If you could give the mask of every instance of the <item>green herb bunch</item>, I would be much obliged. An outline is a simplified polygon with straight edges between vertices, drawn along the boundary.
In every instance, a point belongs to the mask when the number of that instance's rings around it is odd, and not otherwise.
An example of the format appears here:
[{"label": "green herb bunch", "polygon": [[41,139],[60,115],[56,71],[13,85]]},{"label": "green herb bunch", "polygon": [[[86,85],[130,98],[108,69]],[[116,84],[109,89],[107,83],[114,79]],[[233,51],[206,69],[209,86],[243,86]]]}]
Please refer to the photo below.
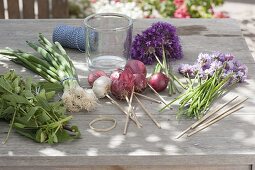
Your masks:
[{"label": "green herb bunch", "polygon": [[0,119],[10,121],[10,127],[6,138],[4,142],[5,144],[13,127],[18,133],[41,143],[46,142],[51,144],[65,141],[74,139],[80,136],[80,132],[76,126],[69,126],[68,123],[73,117],[65,114],[66,110],[61,101],[52,102],[52,100],[55,95],[55,91],[47,91],[40,86],[39,83],[32,83],[32,78],[24,80],[22,77],[17,75],[15,71],[11,70],[5,74],[0,76]]}]

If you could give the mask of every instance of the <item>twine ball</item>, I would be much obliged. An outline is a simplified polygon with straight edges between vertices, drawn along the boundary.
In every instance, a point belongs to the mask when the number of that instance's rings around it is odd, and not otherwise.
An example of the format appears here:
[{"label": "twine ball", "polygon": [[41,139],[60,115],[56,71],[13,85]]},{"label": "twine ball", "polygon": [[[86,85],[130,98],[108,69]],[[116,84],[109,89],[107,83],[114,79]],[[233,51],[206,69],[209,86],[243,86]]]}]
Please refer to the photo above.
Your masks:
[{"label": "twine ball", "polygon": [[[85,28],[81,27],[72,26],[68,25],[57,25],[53,31],[53,37],[52,35],[53,42],[59,42],[62,46],[67,48],[76,49],[82,52],[85,52],[86,50],[86,43]],[[90,35],[89,39],[90,41],[90,47],[94,50],[96,49],[97,35],[95,32],[91,32]]]}]

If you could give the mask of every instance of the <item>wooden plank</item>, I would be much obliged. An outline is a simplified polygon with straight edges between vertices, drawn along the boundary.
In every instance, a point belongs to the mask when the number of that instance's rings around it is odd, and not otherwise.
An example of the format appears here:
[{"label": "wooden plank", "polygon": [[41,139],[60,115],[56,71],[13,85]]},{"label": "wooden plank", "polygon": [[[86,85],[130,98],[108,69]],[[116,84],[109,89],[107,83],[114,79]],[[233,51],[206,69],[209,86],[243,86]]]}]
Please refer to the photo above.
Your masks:
[{"label": "wooden plank", "polygon": [[38,0],[38,18],[40,19],[44,19],[49,18],[49,0]]},{"label": "wooden plank", "polygon": [[[179,122],[174,120],[174,116],[162,116],[158,119],[164,129],[161,130],[157,129],[150,119],[144,116],[139,118],[144,126],[142,129],[137,129],[134,124],[130,124],[127,136],[122,135],[122,131],[125,123],[125,116],[107,115],[117,119],[118,125],[114,130],[106,133],[96,133],[89,129],[88,123],[99,115],[86,115],[82,113],[83,115],[72,114],[76,117],[71,123],[79,126],[83,137],[84,138],[68,143],[51,146],[46,144],[42,145],[34,142],[13,132],[10,137],[8,143],[0,148],[1,157],[0,162],[0,166],[6,166],[10,165],[21,166],[69,166],[102,165],[181,165],[185,162],[185,165],[202,165],[247,164],[255,159],[253,154],[254,148],[253,141],[255,140],[255,136],[241,139],[242,135],[250,134],[253,130],[249,130],[251,122],[246,121],[242,121],[235,116],[230,117],[222,122],[202,133],[191,138],[183,138],[175,141],[174,137],[190,122],[186,121]],[[5,122],[0,123],[1,130],[0,139],[4,139],[9,128]],[[253,121],[255,116],[246,116],[249,120]],[[103,116],[107,111],[101,113]],[[101,125],[110,125],[101,123]],[[235,127],[231,126],[235,123]],[[19,145],[16,144],[19,140]]]},{"label": "wooden plank", "polygon": [[[255,159],[255,135],[254,131],[255,121],[254,109],[255,105],[255,64],[242,37],[240,30],[237,23],[230,19],[218,20],[197,19],[183,20],[179,20],[171,19],[166,21],[176,26],[179,31],[185,56],[183,60],[172,63],[177,67],[179,63],[194,62],[199,52],[221,50],[219,51],[230,52],[237,56],[242,62],[247,63],[249,70],[248,80],[231,91],[234,95],[247,96],[250,98],[245,105],[245,108],[239,112],[230,116],[204,131],[190,138],[184,137],[177,141],[174,137],[191,124],[194,120],[184,119],[177,121],[175,118],[175,110],[161,113],[157,112],[161,106],[145,101],[146,106],[155,114],[155,118],[161,123],[163,129],[158,129],[148,117],[138,107],[139,118],[144,125],[142,129],[137,129],[133,123],[130,123],[128,134],[124,137],[122,134],[125,120],[125,116],[106,99],[100,101],[100,106],[93,112],[84,112],[72,114],[74,118],[71,123],[78,125],[81,131],[82,139],[56,145],[39,144],[19,135],[13,131],[6,145],[0,146],[0,166],[71,166],[116,165],[126,168],[126,165],[143,166],[158,166],[163,165],[180,166],[184,164],[189,167],[212,167],[216,165],[227,169],[228,166],[234,169],[232,165],[242,169],[253,163]],[[52,35],[52,31],[58,23],[64,22],[69,25],[81,26],[82,20],[31,20],[27,21],[21,20],[10,21],[2,20],[0,23],[0,48],[9,47],[17,49],[17,48],[32,52],[33,50],[26,45],[25,40],[33,41],[37,41],[38,32],[43,32],[50,40]],[[117,120],[117,127],[110,132],[102,133],[98,133],[94,132],[89,129],[88,123],[99,115],[112,116]],[[82,85],[86,86],[87,66],[86,66],[84,54],[73,50],[67,50],[77,69]],[[34,76],[31,72],[3,58],[0,58],[0,72],[13,68],[24,76]],[[134,35],[149,26],[154,20],[136,20],[134,23]],[[9,127],[6,122],[0,122],[0,139],[4,138]],[[168,100],[174,99],[167,97],[163,92],[162,95]],[[151,70],[151,65],[147,68]],[[120,103],[125,106],[125,102]]]},{"label": "wooden plank", "polygon": [[52,0],[52,18],[68,18],[69,14],[68,16],[68,0]]},{"label": "wooden plank", "polygon": [[19,0],[10,0],[6,1],[8,2],[8,11],[9,19],[19,19],[20,17],[19,2]]},{"label": "wooden plank", "polygon": [[5,19],[5,16],[4,11],[5,13],[4,9],[4,5],[3,0],[0,0],[0,19]]},{"label": "wooden plank", "polygon": [[35,18],[34,7],[35,0],[23,0],[23,18],[28,19],[33,19]]},{"label": "wooden plank", "polygon": [[46,170],[44,169],[51,170],[61,170],[59,169],[66,170],[250,170],[250,166],[248,165],[230,165],[222,166],[216,165],[214,166],[94,166],[74,167],[12,167],[14,166],[6,167],[0,167],[1,170],[24,170],[22,169],[31,170],[35,170],[33,169],[40,170]]}]

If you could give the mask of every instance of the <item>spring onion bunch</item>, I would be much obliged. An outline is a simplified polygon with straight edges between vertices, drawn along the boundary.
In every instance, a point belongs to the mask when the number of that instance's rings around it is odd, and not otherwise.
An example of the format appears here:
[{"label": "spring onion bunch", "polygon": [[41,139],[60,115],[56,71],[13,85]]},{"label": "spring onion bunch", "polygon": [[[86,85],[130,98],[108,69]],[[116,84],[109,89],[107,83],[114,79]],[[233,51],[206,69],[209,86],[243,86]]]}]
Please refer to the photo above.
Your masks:
[{"label": "spring onion bunch", "polygon": [[62,99],[66,108],[72,112],[77,112],[82,110],[86,110],[91,111],[96,107],[97,103],[97,99],[94,94],[92,90],[84,90],[79,84],[77,74],[74,66],[72,62],[63,47],[57,41],[53,44],[48,40],[41,34],[39,34],[39,44],[32,43],[27,41],[27,44],[32,48],[38,53],[40,54],[40,57],[20,50],[14,50],[7,48],[4,50],[0,50],[0,54],[7,56],[13,61],[22,65],[34,72],[38,74],[50,82],[60,84],[63,86],[64,92],[62,96]]}]

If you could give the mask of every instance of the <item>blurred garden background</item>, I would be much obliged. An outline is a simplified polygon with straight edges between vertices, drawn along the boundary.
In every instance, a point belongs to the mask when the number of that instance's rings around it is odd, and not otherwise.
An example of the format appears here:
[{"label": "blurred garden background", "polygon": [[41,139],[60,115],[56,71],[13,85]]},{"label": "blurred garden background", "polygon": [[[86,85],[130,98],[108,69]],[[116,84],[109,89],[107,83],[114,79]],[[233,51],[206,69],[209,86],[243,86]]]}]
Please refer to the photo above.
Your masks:
[{"label": "blurred garden background", "polygon": [[23,18],[28,19],[58,18],[83,18],[94,13],[111,12],[124,14],[129,16],[134,19],[153,18],[176,18],[180,19],[197,18],[229,18],[236,19],[240,24],[241,29],[254,58],[255,58],[255,0],[0,0],[0,18],[7,19],[12,18],[10,19]]},{"label": "blurred garden background", "polygon": [[69,0],[69,11],[70,17],[81,18],[85,17],[92,13],[109,12],[115,12],[125,14],[135,19],[140,18],[170,18],[168,17],[175,18],[223,18],[228,16],[223,12],[215,12],[215,7],[223,5],[224,1],[222,0],[187,0],[189,1],[181,0]]},{"label": "blurred garden background", "polygon": [[146,18],[232,18],[238,20],[242,31],[248,46],[254,58],[255,58],[255,0],[189,0],[69,0],[69,16],[72,18],[83,18],[89,15],[94,13],[109,12],[115,12],[125,14],[135,19]]}]

